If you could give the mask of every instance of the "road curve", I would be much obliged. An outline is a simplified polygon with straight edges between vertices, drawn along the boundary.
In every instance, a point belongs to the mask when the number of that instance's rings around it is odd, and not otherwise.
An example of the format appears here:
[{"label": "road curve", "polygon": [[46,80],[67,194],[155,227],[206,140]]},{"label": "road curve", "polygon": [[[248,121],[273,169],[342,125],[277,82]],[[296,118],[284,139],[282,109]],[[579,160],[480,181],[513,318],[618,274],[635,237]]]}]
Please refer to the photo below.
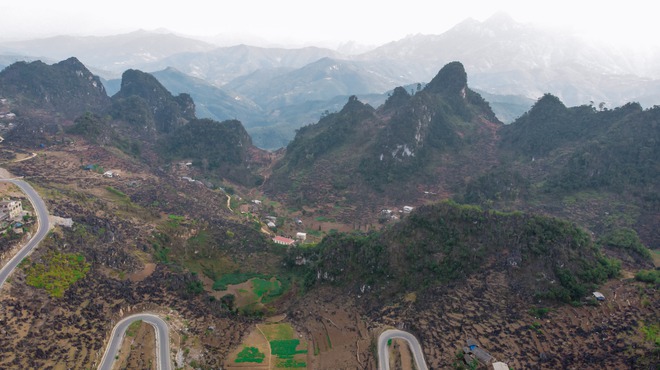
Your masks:
[{"label": "road curve", "polygon": [[14,179],[0,179],[0,181],[13,183],[19,187],[26,194],[34,209],[38,222],[38,227],[37,231],[34,235],[18,253],[4,266],[0,270],[0,289],[4,283],[13,271],[20,263],[24,258],[28,256],[39,243],[44,239],[48,232],[50,227],[48,219],[48,212],[45,204],[43,200],[33,188],[25,181]]},{"label": "road curve", "polygon": [[[131,323],[137,320],[141,320],[153,326],[156,332],[157,366],[158,370],[171,370],[171,364],[169,360],[169,330],[165,321],[153,314],[144,313],[130,316],[123,319],[114,327],[111,336],[111,340],[107,347],[101,362],[99,369],[107,370],[111,369],[114,361],[114,357],[118,350],[126,330]],[[9,182],[15,184],[26,194],[34,209],[38,222],[37,232],[15,256],[4,266],[0,270],[0,289],[11,274],[24,258],[28,256],[34,249],[46,236],[50,227],[48,219],[48,212],[44,201],[32,187],[25,181],[14,179],[4,179],[0,178],[0,182]]]},{"label": "road curve", "polygon": [[129,325],[136,321],[141,320],[153,326],[156,333],[156,361],[158,370],[171,370],[172,366],[169,357],[170,350],[169,343],[169,331],[167,323],[159,317],[153,314],[145,313],[141,313],[126,317],[117,323],[113,329],[110,341],[107,346],[98,369],[101,370],[111,370],[117,354],[123,340],[126,331]]},{"label": "road curve", "polygon": [[421,347],[417,339],[411,334],[407,332],[399,330],[386,330],[379,336],[378,343],[378,355],[379,361],[378,370],[389,370],[389,351],[387,343],[392,339],[402,339],[407,341],[415,360],[416,369],[421,370],[428,370]]}]

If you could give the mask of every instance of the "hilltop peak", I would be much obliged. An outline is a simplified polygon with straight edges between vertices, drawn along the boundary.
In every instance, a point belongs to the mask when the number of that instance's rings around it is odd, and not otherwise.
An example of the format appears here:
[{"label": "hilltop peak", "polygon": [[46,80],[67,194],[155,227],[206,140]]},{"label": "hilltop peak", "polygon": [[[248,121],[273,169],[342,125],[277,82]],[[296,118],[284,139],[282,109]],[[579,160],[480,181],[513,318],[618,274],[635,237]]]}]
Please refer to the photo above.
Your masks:
[{"label": "hilltop peak", "polygon": [[424,89],[424,91],[446,95],[460,95],[465,98],[467,87],[467,74],[462,63],[455,61],[445,65]]},{"label": "hilltop peak", "polygon": [[87,67],[75,57],[71,57],[67,59],[56,63],[57,66],[64,67],[69,67],[77,69],[82,69],[86,71],[87,71]]},{"label": "hilltop peak", "polygon": [[0,72],[0,83],[4,95],[16,97],[16,107],[29,109],[35,108],[58,111],[68,118],[72,118],[86,111],[100,111],[110,102],[105,89],[99,78],[91,73],[77,58],[72,57],[55,64],[49,65],[39,61],[29,63],[19,62],[13,64]]},{"label": "hilltop peak", "polygon": [[362,109],[366,107],[367,105],[363,103],[359,100],[357,96],[353,95],[349,97],[348,101],[342,109],[342,113],[355,110],[358,109]]},{"label": "hilltop peak", "polygon": [[410,100],[411,96],[405,88],[400,86],[396,87],[388,98],[385,103],[385,107],[389,108],[392,107],[396,107],[401,106],[405,104]]},{"label": "hilltop peak", "polygon": [[485,24],[500,26],[504,25],[508,25],[517,24],[516,20],[507,13],[499,11],[495,13],[483,22]]},{"label": "hilltop peak", "polygon": [[146,102],[148,106],[153,107],[155,124],[158,131],[167,133],[189,120],[195,119],[195,112],[194,103],[188,94],[181,94],[175,97],[152,75],[148,73],[133,69],[129,69],[124,72],[122,76],[121,88],[119,92],[112,97],[117,106],[121,105],[123,100],[133,97],[138,97]]},{"label": "hilltop peak", "polygon": [[530,110],[530,114],[534,115],[540,112],[549,111],[562,111],[568,109],[557,96],[547,93],[540,97]]}]

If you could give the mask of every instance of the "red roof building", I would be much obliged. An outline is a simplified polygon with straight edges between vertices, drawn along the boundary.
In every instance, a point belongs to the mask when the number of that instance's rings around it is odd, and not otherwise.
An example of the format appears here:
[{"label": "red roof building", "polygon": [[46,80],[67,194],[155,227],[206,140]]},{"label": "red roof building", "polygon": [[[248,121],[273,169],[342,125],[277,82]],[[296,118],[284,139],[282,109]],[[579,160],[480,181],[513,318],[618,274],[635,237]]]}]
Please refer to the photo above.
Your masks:
[{"label": "red roof building", "polygon": [[295,240],[280,236],[275,236],[275,237],[271,239],[277,244],[286,245],[291,245],[296,242],[295,241]]}]

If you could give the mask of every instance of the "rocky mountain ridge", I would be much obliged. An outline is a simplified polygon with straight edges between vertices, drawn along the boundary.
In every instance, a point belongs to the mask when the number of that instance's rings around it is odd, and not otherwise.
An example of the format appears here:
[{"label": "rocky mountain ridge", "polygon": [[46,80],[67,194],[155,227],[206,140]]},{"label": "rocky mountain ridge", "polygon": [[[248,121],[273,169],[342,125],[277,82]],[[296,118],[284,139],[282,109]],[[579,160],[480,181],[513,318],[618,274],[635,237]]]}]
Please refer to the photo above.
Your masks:
[{"label": "rocky mountain ridge", "polygon": [[[281,113],[304,103],[310,112],[324,100],[320,112],[337,109],[331,101],[341,95],[383,94],[397,86],[429,81],[435,74],[438,67],[454,60],[461,60],[471,77],[471,85],[474,89],[497,95],[509,102],[524,99],[536,100],[546,93],[551,93],[570,105],[605,103],[610,108],[636,100],[645,107],[655,106],[660,87],[657,58],[658,52],[639,53],[600,46],[570,34],[561,34],[518,22],[503,14],[497,14],[484,21],[466,20],[440,35],[415,35],[383,45],[371,51],[358,55],[343,55],[333,50],[313,47],[291,49],[256,47],[245,45],[216,48],[177,36],[143,31],[104,39],[98,44],[107,46],[103,52],[93,49],[107,60],[116,60],[112,66],[90,60],[87,43],[75,44],[78,49],[60,45],[57,39],[48,40],[54,50],[46,55],[37,52],[50,48],[32,49],[18,45],[4,45],[5,53],[62,59],[61,50],[78,57],[92,70],[106,78],[114,78],[126,69],[138,69],[149,72],[158,71],[171,67],[191,76],[203,79],[236,99],[256,104],[252,110],[235,111],[236,115],[228,118],[240,120],[253,134],[260,132],[254,143],[263,148],[273,149],[284,146],[293,136],[295,130],[319,116]],[[499,119],[508,123],[517,117],[521,110],[502,103]],[[333,64],[342,66],[343,73],[327,74],[324,58],[329,58]],[[129,45],[126,54],[123,48],[114,58],[112,53],[122,41]],[[162,49],[163,39],[177,46],[166,53]],[[220,106],[224,104],[224,94],[218,94],[218,103],[207,103]],[[112,73],[102,72],[106,68],[112,68]],[[43,46],[43,40],[34,44]]]}]

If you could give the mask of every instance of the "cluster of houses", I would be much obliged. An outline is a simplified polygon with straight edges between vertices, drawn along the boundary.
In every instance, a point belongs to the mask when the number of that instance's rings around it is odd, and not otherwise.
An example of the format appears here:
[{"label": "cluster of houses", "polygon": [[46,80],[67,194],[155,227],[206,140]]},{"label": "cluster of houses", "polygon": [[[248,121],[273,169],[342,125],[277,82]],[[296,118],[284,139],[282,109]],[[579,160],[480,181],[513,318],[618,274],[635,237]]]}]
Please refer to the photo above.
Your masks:
[{"label": "cluster of houses", "polygon": [[23,214],[22,202],[19,200],[15,200],[5,199],[0,202],[0,228],[4,231],[8,225],[12,224],[17,231],[23,226],[21,222],[21,218]]},{"label": "cluster of houses", "polygon": [[[274,243],[287,246],[295,244],[297,242],[301,243],[305,242],[306,238],[307,238],[307,234],[303,232],[297,232],[295,239],[288,238],[283,236],[276,236],[272,239]],[[271,229],[276,230],[276,217],[272,216],[266,216],[267,226]],[[296,225],[301,225],[303,222],[296,218]]]},{"label": "cluster of houses", "polygon": [[102,167],[97,164],[90,164],[80,167],[85,171],[90,171],[95,172],[102,173],[103,177],[108,178],[112,178],[119,177],[119,173],[117,171],[107,170],[109,171],[104,171]]},{"label": "cluster of houses", "polygon": [[[297,232],[294,239],[278,235],[274,236],[272,239],[273,242],[280,245],[290,246],[296,243],[301,243],[305,242],[307,238],[307,234],[303,232]],[[261,208],[263,202],[258,199],[254,199],[249,202],[253,204],[243,204],[240,209],[241,213],[256,212]],[[268,227],[270,229],[276,231],[277,229],[277,217],[268,215],[264,217],[264,222]],[[303,221],[297,218],[294,220],[297,226],[301,226]]]},{"label": "cluster of houses", "polygon": [[382,222],[399,220],[403,215],[409,214],[413,211],[414,207],[410,206],[403,206],[402,209],[381,209],[379,216],[379,220]]}]

